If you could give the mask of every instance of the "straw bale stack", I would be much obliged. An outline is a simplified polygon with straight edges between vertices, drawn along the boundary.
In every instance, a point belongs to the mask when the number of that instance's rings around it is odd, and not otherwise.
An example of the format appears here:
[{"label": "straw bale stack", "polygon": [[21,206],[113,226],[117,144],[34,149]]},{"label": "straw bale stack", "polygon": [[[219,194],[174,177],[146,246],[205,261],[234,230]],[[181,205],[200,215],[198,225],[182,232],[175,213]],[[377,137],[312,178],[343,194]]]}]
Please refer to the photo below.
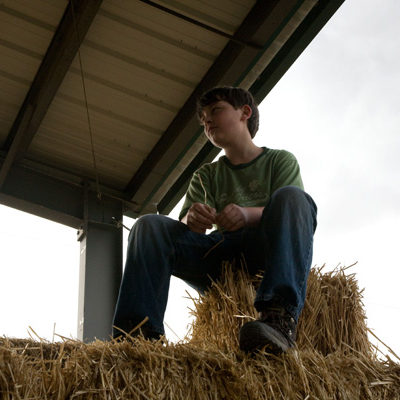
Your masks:
[{"label": "straw bale stack", "polygon": [[252,281],[240,271],[234,273],[228,268],[224,280],[215,284],[205,296],[195,303],[193,312],[196,317],[190,341],[173,344],[162,342],[150,342],[139,338],[118,342],[95,342],[88,344],[67,340],[60,343],[51,343],[12,339],[0,339],[0,393],[3,399],[237,399],[400,399],[400,365],[387,355],[385,360],[379,360],[368,340],[361,295],[354,276],[345,274],[343,270],[326,273],[316,269],[310,274],[307,301],[299,323],[298,346],[287,353],[278,357],[260,353],[253,356],[246,355],[238,350],[237,332],[244,322],[256,317],[252,305],[256,281]]},{"label": "straw bale stack", "polygon": [[[340,350],[347,351],[351,349],[369,355],[372,350],[368,337],[362,300],[362,294],[359,290],[354,274],[345,275],[345,268],[323,274],[321,269],[311,269],[308,281],[307,297],[304,308],[299,320],[297,344],[300,349],[312,348],[319,351],[324,355]],[[196,320],[193,326],[192,338],[191,342],[201,347],[221,349],[226,352],[239,350],[238,333],[241,326],[246,322],[257,317],[257,313],[254,308],[253,303],[257,286],[261,279],[261,275],[250,280],[242,267],[232,273],[231,266],[227,263],[224,281],[215,283],[206,297],[199,302],[195,303],[195,312]]]}]

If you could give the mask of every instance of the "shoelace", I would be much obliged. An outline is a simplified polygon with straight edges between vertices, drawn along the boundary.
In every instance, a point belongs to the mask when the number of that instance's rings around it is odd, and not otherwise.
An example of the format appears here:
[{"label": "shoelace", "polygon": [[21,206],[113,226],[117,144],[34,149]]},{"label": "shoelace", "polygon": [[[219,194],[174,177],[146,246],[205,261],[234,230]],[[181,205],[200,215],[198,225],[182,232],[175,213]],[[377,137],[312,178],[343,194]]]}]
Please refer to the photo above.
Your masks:
[{"label": "shoelace", "polygon": [[261,311],[261,321],[266,323],[279,331],[289,342],[294,343],[296,336],[296,326],[295,321],[284,309],[280,308],[271,308]]}]

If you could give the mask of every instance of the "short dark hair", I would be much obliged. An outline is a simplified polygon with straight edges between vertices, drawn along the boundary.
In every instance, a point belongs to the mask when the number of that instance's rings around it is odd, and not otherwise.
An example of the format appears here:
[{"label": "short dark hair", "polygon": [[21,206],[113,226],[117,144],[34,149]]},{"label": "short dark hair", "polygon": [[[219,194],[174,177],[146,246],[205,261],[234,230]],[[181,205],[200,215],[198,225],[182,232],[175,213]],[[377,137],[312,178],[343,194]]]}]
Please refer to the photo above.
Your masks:
[{"label": "short dark hair", "polygon": [[237,109],[245,105],[249,105],[253,113],[247,121],[247,125],[251,136],[253,139],[259,127],[259,114],[258,107],[251,93],[244,89],[237,87],[223,86],[225,87],[216,87],[205,92],[199,99],[197,103],[197,115],[201,121],[203,108],[211,104],[222,100],[227,102]]}]

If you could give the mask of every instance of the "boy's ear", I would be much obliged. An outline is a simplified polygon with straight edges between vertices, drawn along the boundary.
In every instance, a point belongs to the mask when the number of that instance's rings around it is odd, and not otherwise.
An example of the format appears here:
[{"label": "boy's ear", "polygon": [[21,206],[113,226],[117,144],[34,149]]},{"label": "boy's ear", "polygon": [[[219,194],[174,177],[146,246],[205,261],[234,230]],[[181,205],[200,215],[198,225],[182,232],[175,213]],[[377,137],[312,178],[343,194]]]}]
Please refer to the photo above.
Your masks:
[{"label": "boy's ear", "polygon": [[242,111],[242,120],[247,120],[251,117],[252,113],[252,110],[250,106],[249,105],[245,105],[241,107]]}]

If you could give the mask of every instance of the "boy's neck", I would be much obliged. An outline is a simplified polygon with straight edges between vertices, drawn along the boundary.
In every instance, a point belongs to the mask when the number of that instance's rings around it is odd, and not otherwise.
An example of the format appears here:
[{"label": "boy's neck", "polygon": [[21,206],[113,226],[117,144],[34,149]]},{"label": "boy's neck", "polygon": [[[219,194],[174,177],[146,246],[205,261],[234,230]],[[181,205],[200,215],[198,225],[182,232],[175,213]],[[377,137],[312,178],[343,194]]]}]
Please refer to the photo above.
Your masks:
[{"label": "boy's neck", "polygon": [[263,149],[257,146],[251,141],[250,141],[239,147],[233,147],[225,148],[225,155],[233,165],[245,164],[250,162],[256,158],[262,153]]}]

